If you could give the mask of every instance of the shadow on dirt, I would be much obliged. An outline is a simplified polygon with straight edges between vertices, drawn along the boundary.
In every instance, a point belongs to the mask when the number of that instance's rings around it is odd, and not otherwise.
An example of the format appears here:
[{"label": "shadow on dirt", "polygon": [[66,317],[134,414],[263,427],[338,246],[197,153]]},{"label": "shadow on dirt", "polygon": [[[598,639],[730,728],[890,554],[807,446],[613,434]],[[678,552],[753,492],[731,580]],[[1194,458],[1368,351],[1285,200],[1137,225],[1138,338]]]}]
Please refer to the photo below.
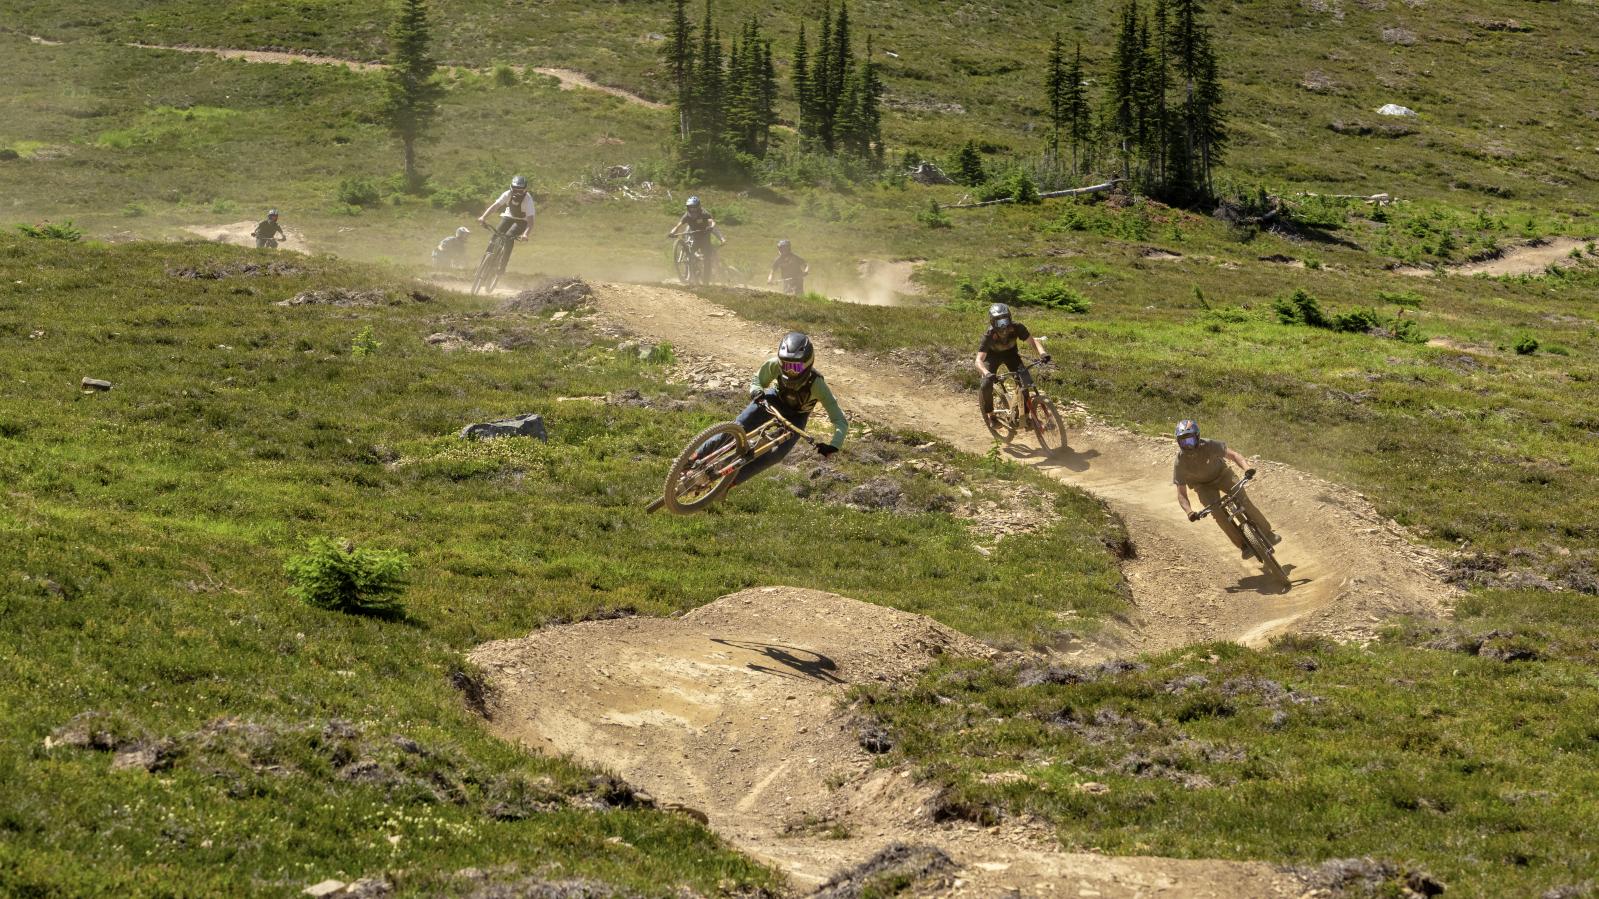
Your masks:
[{"label": "shadow on dirt", "polygon": [[841,685],[845,681],[834,673],[839,668],[834,660],[824,655],[808,650],[780,645],[712,638],[713,642],[736,648],[758,652],[788,670],[782,670],[754,663],[747,665],[751,670],[795,678],[803,677]]}]

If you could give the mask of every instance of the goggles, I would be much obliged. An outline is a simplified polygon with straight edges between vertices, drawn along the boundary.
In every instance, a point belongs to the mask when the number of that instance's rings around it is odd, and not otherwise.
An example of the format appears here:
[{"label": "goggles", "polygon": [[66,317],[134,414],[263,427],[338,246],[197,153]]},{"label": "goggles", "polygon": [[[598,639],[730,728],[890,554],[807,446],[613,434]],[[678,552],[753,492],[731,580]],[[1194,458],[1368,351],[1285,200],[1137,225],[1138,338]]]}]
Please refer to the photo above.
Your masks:
[{"label": "goggles", "polygon": [[1179,438],[1177,442],[1180,447],[1184,449],[1193,449],[1198,446],[1199,438],[1197,435],[1186,435]]},{"label": "goggles", "polygon": [[787,375],[799,375],[804,373],[808,368],[808,363],[803,361],[782,361],[781,366],[782,372]]}]

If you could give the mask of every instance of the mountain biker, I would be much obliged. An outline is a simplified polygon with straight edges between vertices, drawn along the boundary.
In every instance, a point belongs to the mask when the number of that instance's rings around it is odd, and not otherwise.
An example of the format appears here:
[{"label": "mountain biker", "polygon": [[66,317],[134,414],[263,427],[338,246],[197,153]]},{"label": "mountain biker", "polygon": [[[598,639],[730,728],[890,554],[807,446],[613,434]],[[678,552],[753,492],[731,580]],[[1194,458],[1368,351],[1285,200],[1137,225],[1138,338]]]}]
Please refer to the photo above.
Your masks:
[{"label": "mountain biker", "polygon": [[716,242],[709,238],[713,236],[721,242],[725,243],[714,219],[704,207],[698,196],[691,196],[686,199],[685,211],[668,235],[669,239],[685,233],[693,248],[698,248],[702,252],[707,273],[716,271]]},{"label": "mountain biker", "polygon": [[466,258],[466,238],[471,232],[467,227],[459,227],[452,235],[443,239],[437,246],[432,255],[435,264],[455,268],[460,268],[464,266]]},{"label": "mountain biker", "polygon": [[[823,376],[814,368],[814,348],[808,336],[801,332],[789,332],[781,341],[776,355],[762,364],[749,383],[750,404],[735,419],[748,433],[771,419],[771,414],[760,404],[763,400],[797,428],[804,430],[811,413],[819,402],[823,406],[835,431],[829,443],[816,443],[817,452],[826,459],[841,448],[848,430],[848,422]],[[736,486],[783,460],[799,441],[799,435],[790,433],[776,449],[745,466],[738,473],[734,482]]]},{"label": "mountain biker", "polygon": [[[1201,439],[1197,422],[1183,419],[1176,427],[1175,435],[1179,449],[1173,472],[1173,482],[1177,489],[1178,503],[1191,522],[1199,520],[1198,514],[1191,509],[1187,488],[1193,487],[1203,505],[1208,506],[1234,487],[1238,480],[1225,463],[1231,462],[1244,472],[1246,477],[1252,477],[1256,472],[1241,455],[1218,440]],[[1245,492],[1240,492],[1235,498],[1248,519],[1271,546],[1277,544],[1281,539]],[[1212,516],[1246,560],[1254,555],[1242,533],[1226,515],[1217,514]]]},{"label": "mountain biker", "polygon": [[[477,221],[499,233],[519,241],[527,241],[535,215],[535,205],[525,177],[517,174],[512,180],[508,189],[504,192],[478,217]],[[501,215],[501,222],[496,226],[488,226],[487,218],[498,209]]]},{"label": "mountain biker", "polygon": [[275,247],[274,239],[278,238],[287,239],[286,234],[278,222],[279,212],[274,208],[268,211],[266,219],[259,223],[251,233],[256,242],[256,248],[266,248]]},{"label": "mountain biker", "polygon": [[1003,365],[1015,373],[1020,384],[1025,387],[1032,385],[1032,377],[1023,366],[1018,343],[1029,340],[1041,362],[1050,362],[1051,358],[1038,337],[1032,335],[1025,325],[1015,321],[1007,304],[995,303],[989,307],[989,326],[982,339],[976,358],[976,366],[982,378],[980,389],[980,407],[985,418],[993,412],[993,389],[998,377],[998,366]]},{"label": "mountain biker", "polygon": [[782,279],[784,292],[790,295],[798,296],[804,292],[804,278],[808,275],[809,267],[803,258],[792,252],[790,240],[784,239],[777,243],[778,254],[773,263],[767,279],[767,285],[773,284],[774,277]]}]

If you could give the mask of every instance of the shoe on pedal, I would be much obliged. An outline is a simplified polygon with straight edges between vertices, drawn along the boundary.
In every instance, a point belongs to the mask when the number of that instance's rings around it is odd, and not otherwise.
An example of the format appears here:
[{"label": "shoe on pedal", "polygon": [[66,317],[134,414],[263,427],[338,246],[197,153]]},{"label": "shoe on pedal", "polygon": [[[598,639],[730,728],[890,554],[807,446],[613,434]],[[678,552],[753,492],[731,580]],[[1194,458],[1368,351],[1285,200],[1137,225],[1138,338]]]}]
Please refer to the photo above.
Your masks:
[{"label": "shoe on pedal", "polygon": [[1274,533],[1270,539],[1270,545],[1275,546],[1279,544],[1282,540],[1281,534]]},{"label": "shoe on pedal", "polygon": [[1248,560],[1254,557],[1254,552],[1247,546],[1241,550],[1241,559]]}]

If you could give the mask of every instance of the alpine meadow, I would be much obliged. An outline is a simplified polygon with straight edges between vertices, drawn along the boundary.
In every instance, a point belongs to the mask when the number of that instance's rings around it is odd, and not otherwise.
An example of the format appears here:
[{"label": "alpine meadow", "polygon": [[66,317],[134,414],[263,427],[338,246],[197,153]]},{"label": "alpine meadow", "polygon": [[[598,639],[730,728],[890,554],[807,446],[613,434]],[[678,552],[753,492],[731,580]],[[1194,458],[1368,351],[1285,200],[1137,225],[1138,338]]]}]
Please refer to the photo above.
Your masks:
[{"label": "alpine meadow", "polygon": [[772,0],[296,0],[292,3],[0,1],[0,896],[722,897],[1599,897],[1599,4],[1589,0]]}]

